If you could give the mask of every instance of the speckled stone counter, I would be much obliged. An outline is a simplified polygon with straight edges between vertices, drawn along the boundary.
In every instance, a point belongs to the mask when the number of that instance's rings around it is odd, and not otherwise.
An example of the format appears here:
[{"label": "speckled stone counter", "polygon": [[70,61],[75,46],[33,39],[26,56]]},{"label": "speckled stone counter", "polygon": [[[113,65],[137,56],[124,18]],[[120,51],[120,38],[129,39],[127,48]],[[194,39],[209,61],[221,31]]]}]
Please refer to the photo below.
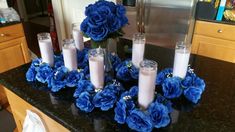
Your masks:
[{"label": "speckled stone counter", "polygon": [[14,22],[4,23],[5,24],[0,23],[0,28],[3,27],[12,25],[21,23],[22,22],[15,21]]},{"label": "speckled stone counter", "polygon": [[[230,63],[204,57],[195,55],[192,55],[190,61],[191,65],[194,70],[201,78],[205,79],[206,85],[206,90],[198,106],[191,110],[180,111],[174,111],[173,117],[174,121],[168,126],[157,131],[169,131],[194,132],[203,131],[222,132],[220,131],[229,132],[235,132],[235,64]],[[113,120],[114,116],[113,109],[107,112],[103,112],[97,109],[91,113],[87,114],[81,111],[74,106],[72,95],[72,89],[70,90],[62,91],[56,94],[48,91],[46,85],[38,83],[31,83],[26,81],[25,74],[30,64],[27,64],[22,66],[1,74],[0,75],[0,83],[20,97],[65,127],[72,131],[85,131],[89,132],[94,131],[132,131],[125,125],[120,125]],[[150,45],[146,45],[146,49],[145,58],[156,60],[159,65],[159,70],[168,67],[172,67],[174,56],[174,50],[166,49]]]}]

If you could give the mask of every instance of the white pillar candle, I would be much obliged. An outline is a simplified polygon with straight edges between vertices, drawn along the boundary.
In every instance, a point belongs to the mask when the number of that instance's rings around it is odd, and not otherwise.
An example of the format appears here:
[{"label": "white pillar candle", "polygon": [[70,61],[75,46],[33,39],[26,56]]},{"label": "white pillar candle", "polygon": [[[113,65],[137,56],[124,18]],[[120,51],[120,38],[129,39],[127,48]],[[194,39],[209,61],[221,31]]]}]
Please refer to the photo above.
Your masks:
[{"label": "white pillar candle", "polygon": [[80,29],[80,24],[78,23],[74,23],[72,26],[72,32],[73,38],[75,41],[75,45],[78,50],[83,50],[84,48],[84,42],[82,33]]},{"label": "white pillar candle", "polygon": [[173,72],[173,76],[176,76],[181,78],[185,78],[187,71],[190,55],[190,46],[185,44],[184,42],[178,42],[176,45],[175,54],[174,61]]},{"label": "white pillar candle", "polygon": [[98,89],[103,88],[104,86],[104,54],[102,49],[100,48],[96,48],[98,49],[91,49],[89,52],[89,62],[90,78],[91,82],[97,90]]},{"label": "white pillar candle", "polygon": [[137,67],[138,68],[141,61],[143,60],[144,56],[145,44],[146,40],[145,39],[145,35],[143,34],[137,33],[133,35],[133,39],[132,52],[132,61],[133,65]]},{"label": "white pillar candle", "polygon": [[42,62],[47,63],[51,66],[55,65],[54,64],[54,54],[52,44],[51,38],[49,33],[41,33],[37,34],[38,41],[41,55],[42,59]]},{"label": "white pillar candle", "polygon": [[75,70],[77,70],[77,55],[76,51],[77,52],[76,48],[74,44],[74,40],[72,39],[67,39],[63,40],[63,47],[62,51],[63,53],[64,63],[65,67],[69,69],[70,71]]},{"label": "white pillar candle", "polygon": [[151,104],[154,99],[155,88],[155,84],[157,73],[157,63],[154,61],[149,60],[145,60],[140,63],[139,79],[138,84],[139,89],[138,94],[138,102],[140,106],[140,108],[145,109],[147,109],[150,104]]}]

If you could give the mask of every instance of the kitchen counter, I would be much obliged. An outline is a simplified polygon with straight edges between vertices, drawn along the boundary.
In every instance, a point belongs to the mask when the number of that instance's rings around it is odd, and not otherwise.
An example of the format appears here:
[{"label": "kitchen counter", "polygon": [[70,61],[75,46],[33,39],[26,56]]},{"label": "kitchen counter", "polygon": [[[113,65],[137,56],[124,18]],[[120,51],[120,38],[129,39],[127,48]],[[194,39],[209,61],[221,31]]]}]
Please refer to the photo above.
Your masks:
[{"label": "kitchen counter", "polygon": [[22,23],[19,21],[13,21],[15,22],[10,22],[2,24],[3,23],[0,23],[0,27],[3,27],[12,25]]},{"label": "kitchen counter", "polygon": [[[235,64],[196,55],[191,55],[190,62],[191,65],[197,75],[204,79],[206,83],[206,89],[198,106],[187,112],[178,112],[178,120],[175,120],[172,124],[165,128],[159,129],[163,131],[183,131],[187,132],[198,131],[224,131],[226,132],[235,131]],[[31,64],[26,64],[4,73],[0,74],[0,83],[9,90],[48,116],[68,129],[72,131],[131,131],[126,125],[120,125],[114,121],[114,114],[113,109],[107,112],[103,112],[97,109],[91,113],[86,114],[75,107],[73,101],[72,94],[72,90],[62,91],[56,94],[48,91],[46,85],[38,83],[31,83],[26,81],[25,74]],[[174,50],[162,48],[151,45],[146,45],[146,49],[145,58],[149,59],[153,59],[157,61],[159,66],[159,70],[168,67],[172,67],[174,56]]]}]

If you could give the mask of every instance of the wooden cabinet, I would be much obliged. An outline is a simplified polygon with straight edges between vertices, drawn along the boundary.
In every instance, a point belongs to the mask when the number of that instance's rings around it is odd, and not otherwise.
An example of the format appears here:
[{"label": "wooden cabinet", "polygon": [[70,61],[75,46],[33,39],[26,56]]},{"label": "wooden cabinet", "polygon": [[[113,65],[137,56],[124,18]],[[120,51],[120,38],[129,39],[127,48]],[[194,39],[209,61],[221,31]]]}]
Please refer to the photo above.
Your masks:
[{"label": "wooden cabinet", "polygon": [[44,124],[45,127],[47,132],[68,132],[69,130],[64,127],[60,124],[55,121],[43,113],[39,110],[28,103],[16,95],[12,92],[5,88],[5,89],[10,106],[11,107],[14,118],[19,132],[21,132],[23,128],[23,125],[26,114],[26,110],[30,110],[38,115],[41,119]]},{"label": "wooden cabinet", "polygon": [[200,55],[217,59],[235,63],[235,39],[234,34],[235,36],[235,26],[233,25],[222,24],[209,22],[199,21],[197,21],[196,24],[193,38],[192,49],[192,53]]},{"label": "wooden cabinet", "polygon": [[[22,24],[16,24],[14,25],[3,27],[0,28],[0,73],[4,72],[13,68],[17,67],[30,61],[29,53],[28,52],[28,47],[25,38],[23,29]],[[5,104],[7,103],[7,99],[1,86],[0,87],[0,106],[1,104]]]}]

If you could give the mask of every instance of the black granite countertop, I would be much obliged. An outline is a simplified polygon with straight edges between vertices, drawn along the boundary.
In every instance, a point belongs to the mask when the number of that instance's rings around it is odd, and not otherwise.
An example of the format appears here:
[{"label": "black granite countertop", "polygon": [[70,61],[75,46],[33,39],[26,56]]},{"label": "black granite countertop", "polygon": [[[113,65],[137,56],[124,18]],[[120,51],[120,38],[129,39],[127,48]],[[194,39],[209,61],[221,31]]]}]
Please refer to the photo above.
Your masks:
[{"label": "black granite countertop", "polygon": [[209,22],[215,23],[222,24],[235,25],[235,22],[231,21],[220,21],[207,19],[197,18],[197,20]]},{"label": "black granite countertop", "polygon": [[2,24],[1,22],[0,24],[0,28],[3,27],[9,26],[12,25],[22,23],[19,21],[13,21],[15,22],[10,22]]},{"label": "black granite countertop", "polygon": [[[206,89],[198,106],[193,109],[189,112],[175,111],[175,115],[179,115],[178,118],[174,117],[175,122],[165,128],[160,129],[156,131],[170,131],[174,132],[178,131],[185,132],[196,132],[200,131],[207,132],[235,132],[235,64],[195,55],[191,55],[190,62],[195,71],[201,78],[205,79],[206,85]],[[72,131],[85,131],[89,132],[94,131],[132,131],[125,125],[120,125],[113,120],[114,116],[113,109],[107,112],[103,112],[99,110],[96,110],[91,113],[87,114],[77,109],[74,105],[72,95],[70,90],[60,92],[56,94],[48,91],[46,86],[42,84],[26,82],[25,74],[30,64],[27,64],[4,73],[0,74],[0,83],[20,97],[43,112],[44,113],[65,127]],[[152,59],[157,61],[159,65],[159,70],[168,67],[172,67],[174,56],[174,51],[169,49],[162,48],[150,45],[146,45],[145,57],[148,59]]]}]

